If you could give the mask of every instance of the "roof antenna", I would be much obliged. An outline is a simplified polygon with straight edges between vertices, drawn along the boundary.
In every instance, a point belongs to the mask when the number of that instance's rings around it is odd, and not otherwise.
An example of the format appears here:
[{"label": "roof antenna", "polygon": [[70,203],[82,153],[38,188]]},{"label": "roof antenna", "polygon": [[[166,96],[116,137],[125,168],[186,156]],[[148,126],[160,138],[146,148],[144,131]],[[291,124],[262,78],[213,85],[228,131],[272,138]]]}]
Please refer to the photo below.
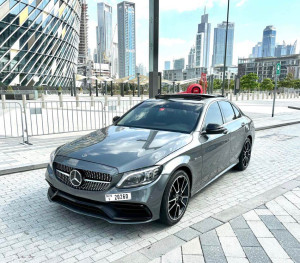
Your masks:
[{"label": "roof antenna", "polygon": [[206,6],[205,4],[204,11],[204,16],[206,13]]}]

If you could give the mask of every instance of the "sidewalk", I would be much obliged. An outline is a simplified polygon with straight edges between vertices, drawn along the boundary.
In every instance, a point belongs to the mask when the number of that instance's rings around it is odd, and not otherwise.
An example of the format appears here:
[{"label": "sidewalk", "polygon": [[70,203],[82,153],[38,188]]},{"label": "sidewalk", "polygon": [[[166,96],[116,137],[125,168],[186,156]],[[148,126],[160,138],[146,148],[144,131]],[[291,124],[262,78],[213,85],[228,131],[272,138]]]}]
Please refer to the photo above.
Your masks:
[{"label": "sidewalk", "polygon": [[[66,134],[59,134],[39,136],[30,138],[30,142],[32,145],[21,144],[21,138],[1,139],[0,142],[0,176],[6,174],[34,169],[45,168],[49,160],[50,153],[59,146],[91,132],[92,131],[84,131],[86,132],[81,132]],[[278,101],[274,118],[271,117],[272,107],[272,101],[238,101],[237,103],[245,113],[252,118],[253,118],[255,125],[257,131],[276,127],[286,125],[300,123],[300,110],[289,109],[288,106],[299,106],[300,102],[296,100],[294,101]]]},{"label": "sidewalk", "polygon": [[[191,263],[196,262],[241,263],[248,262],[252,263],[283,262],[287,263],[292,262],[300,262],[300,187],[297,187],[290,191],[231,220],[225,223],[217,219],[213,216],[202,221],[186,230],[175,235],[188,241],[162,256],[151,261],[151,263]],[[160,249],[155,249],[155,254],[159,253]],[[147,257],[150,253],[146,251],[144,255]],[[121,262],[125,262],[129,258],[124,258]],[[149,252],[154,250],[154,247],[148,249]],[[159,247],[158,243],[155,247]]]}]

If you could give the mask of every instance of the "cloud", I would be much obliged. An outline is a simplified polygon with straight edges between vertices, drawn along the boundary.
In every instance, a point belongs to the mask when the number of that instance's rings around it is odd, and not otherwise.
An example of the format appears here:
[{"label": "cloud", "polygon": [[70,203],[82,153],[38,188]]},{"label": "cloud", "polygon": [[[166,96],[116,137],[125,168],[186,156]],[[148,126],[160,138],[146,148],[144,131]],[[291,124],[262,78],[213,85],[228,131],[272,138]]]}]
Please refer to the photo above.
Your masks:
[{"label": "cloud", "polygon": [[235,5],[238,7],[239,7],[245,4],[246,1],[247,3],[247,0],[241,0]]},{"label": "cloud", "polygon": [[256,45],[256,43],[252,41],[247,40],[245,41],[239,42],[235,42],[234,46],[233,63],[235,65],[239,64],[238,63],[238,58],[244,58],[249,57],[249,56],[252,52],[252,47]]}]

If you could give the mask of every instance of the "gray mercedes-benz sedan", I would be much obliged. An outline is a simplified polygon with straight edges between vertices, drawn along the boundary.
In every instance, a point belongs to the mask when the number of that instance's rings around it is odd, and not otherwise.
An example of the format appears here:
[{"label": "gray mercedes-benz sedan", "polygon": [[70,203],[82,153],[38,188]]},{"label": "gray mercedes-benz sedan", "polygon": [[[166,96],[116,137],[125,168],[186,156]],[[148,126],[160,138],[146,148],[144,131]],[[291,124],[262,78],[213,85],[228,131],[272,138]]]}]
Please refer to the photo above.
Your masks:
[{"label": "gray mercedes-benz sedan", "polygon": [[91,133],[74,141],[57,148],[51,155],[51,160],[46,172],[46,179],[50,186],[48,193],[49,200],[58,203],[72,211],[106,220],[115,223],[143,223],[160,219],[164,224],[171,225],[176,224],[184,215],[191,197],[234,166],[239,170],[245,170],[249,164],[255,135],[253,121],[248,117],[233,103],[222,97],[208,95],[190,94],[176,94],[174,95],[159,95],[154,99],[147,100],[137,105],[121,117],[115,117],[113,125]]}]

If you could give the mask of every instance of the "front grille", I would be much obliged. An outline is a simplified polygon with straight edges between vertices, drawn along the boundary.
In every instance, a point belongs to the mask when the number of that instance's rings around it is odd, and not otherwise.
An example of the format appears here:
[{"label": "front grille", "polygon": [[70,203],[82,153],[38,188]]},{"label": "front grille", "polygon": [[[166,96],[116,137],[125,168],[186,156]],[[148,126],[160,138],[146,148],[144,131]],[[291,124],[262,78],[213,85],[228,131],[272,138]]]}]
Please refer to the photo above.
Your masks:
[{"label": "front grille", "polygon": [[[56,176],[60,181],[69,186],[76,189],[88,191],[104,191],[108,189],[112,180],[112,176],[109,174],[98,172],[85,170],[74,168],[58,163],[54,163],[55,173]],[[79,186],[77,187],[72,184],[71,183],[69,177],[70,172],[75,169],[78,170],[81,174],[83,177],[83,183]]]}]

